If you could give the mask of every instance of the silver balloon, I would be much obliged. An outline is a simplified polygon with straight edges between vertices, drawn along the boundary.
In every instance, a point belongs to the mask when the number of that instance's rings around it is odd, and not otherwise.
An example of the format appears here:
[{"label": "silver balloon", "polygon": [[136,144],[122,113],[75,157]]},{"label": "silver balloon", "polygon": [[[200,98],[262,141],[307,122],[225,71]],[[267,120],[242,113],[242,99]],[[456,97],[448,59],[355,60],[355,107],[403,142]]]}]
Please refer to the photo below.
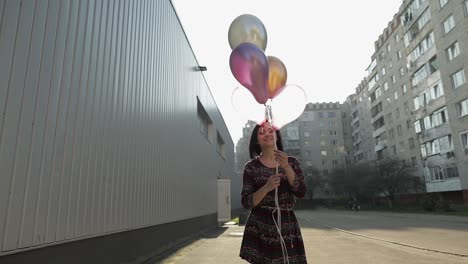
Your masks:
[{"label": "silver balloon", "polygon": [[267,43],[267,32],[265,27],[261,21],[255,16],[248,14],[243,14],[234,19],[230,26],[228,34],[229,43],[232,50],[240,44],[245,42],[249,42],[255,45],[259,48],[265,51]]}]

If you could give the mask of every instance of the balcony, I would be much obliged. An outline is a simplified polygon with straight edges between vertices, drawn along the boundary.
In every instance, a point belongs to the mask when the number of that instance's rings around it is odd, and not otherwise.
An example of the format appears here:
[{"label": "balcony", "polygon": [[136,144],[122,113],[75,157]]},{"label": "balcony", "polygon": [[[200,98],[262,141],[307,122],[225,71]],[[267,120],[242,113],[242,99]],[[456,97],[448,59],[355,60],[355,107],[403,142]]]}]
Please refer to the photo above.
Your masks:
[{"label": "balcony", "polygon": [[386,131],[385,125],[379,128],[373,132],[373,137],[375,138],[377,137]]},{"label": "balcony", "polygon": [[373,123],[383,116],[383,110],[381,110],[377,115],[371,118],[371,124]]},{"label": "balcony", "polygon": [[423,54],[415,61],[409,63],[408,72],[411,75],[418,69],[429,61],[433,56],[437,54],[435,44],[433,44],[433,47],[428,50]]},{"label": "balcony", "polygon": [[413,112],[413,114],[416,120],[421,119],[425,117],[429,114],[440,108],[441,108],[446,105],[446,101],[445,96],[442,96],[438,98],[430,101],[424,106],[417,109]]},{"label": "balcony", "polygon": [[413,95],[417,95],[429,88],[429,87],[437,82],[441,79],[440,72],[441,71],[437,70],[436,71],[427,76],[426,78],[421,81],[415,86],[413,86]]},{"label": "balcony", "polygon": [[449,122],[443,124],[436,127],[430,128],[432,129],[425,130],[418,134],[419,138],[419,142],[422,143],[434,140],[435,139],[451,134],[451,129],[449,123]]},{"label": "balcony", "polygon": [[376,145],[375,144],[374,151],[377,152],[387,147],[387,140],[383,140],[379,141]]}]

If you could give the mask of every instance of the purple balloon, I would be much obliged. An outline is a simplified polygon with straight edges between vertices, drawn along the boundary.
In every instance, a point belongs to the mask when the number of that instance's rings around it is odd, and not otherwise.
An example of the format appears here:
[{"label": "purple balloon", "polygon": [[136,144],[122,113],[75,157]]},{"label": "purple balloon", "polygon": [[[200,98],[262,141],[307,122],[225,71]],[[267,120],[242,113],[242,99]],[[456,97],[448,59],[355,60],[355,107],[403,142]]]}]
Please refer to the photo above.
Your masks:
[{"label": "purple balloon", "polygon": [[236,80],[251,92],[258,103],[265,104],[268,99],[268,89],[269,67],[268,60],[263,51],[254,44],[246,42],[239,45],[234,49],[232,51],[230,58],[230,65],[231,71]]}]

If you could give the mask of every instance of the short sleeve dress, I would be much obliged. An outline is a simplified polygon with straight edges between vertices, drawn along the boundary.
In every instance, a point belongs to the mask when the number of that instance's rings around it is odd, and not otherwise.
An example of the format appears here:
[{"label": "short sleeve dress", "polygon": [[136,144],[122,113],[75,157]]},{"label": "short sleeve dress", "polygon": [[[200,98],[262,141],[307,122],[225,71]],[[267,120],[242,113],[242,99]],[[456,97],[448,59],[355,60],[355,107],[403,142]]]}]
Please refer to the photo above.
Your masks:
[{"label": "short sleeve dress", "polygon": [[[270,176],[276,173],[276,168],[269,168],[262,164],[259,159],[253,159],[244,166],[243,183],[241,195],[241,200],[243,207],[250,209],[250,214],[246,223],[240,251],[240,257],[251,263],[269,263],[267,264],[285,263],[279,235],[275,225],[277,214],[274,210],[275,208],[275,191],[270,191],[257,206],[253,207],[253,194],[265,184]],[[295,196],[301,198],[305,195],[307,189],[299,161],[293,157],[289,157],[288,161],[296,175],[293,186],[290,185],[286,177],[283,178],[278,189],[278,199],[281,210],[281,234],[286,246],[290,264],[307,263],[304,247],[299,225],[293,210],[295,203]],[[286,173],[283,169],[279,168],[279,173]]]}]

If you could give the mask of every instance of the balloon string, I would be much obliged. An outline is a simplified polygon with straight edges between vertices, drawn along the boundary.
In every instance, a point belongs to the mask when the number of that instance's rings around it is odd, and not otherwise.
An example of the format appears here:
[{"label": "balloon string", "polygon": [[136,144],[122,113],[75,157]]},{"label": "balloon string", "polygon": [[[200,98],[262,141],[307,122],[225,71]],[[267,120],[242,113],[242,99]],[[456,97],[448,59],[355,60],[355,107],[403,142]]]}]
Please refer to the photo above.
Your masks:
[{"label": "balloon string", "polygon": [[[275,188],[275,208],[272,213],[272,217],[276,228],[279,235],[283,258],[283,263],[285,263],[289,264],[289,258],[285,241],[284,240],[281,233],[281,210],[279,204],[278,192],[278,188],[279,187]],[[266,109],[266,112],[267,120],[271,127],[273,128],[272,120],[271,107],[272,106],[269,106],[265,105]],[[273,135],[275,144],[275,150],[278,150],[277,146],[277,142],[276,131]],[[279,172],[279,164],[277,161],[276,168],[276,174],[280,173]],[[277,219],[275,222],[275,218],[274,213],[277,212]]]}]

